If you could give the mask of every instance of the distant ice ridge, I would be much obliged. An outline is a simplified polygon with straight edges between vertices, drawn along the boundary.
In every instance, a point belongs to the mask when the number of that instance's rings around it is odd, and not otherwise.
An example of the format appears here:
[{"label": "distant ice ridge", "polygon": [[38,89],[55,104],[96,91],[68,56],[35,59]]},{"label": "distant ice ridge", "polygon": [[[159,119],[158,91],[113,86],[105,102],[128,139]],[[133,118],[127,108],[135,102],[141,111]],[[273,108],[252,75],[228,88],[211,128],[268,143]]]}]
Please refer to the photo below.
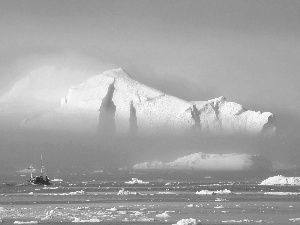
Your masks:
[{"label": "distant ice ridge", "polygon": [[200,152],[199,153],[195,153],[187,156],[181,157],[171,162],[167,163],[159,162],[161,161],[146,162],[134,165],[133,169],[141,170],[162,169],[186,169],[209,170],[231,170],[235,171],[251,169],[260,164],[264,164],[265,159],[258,155],[242,154],[232,153],[234,154],[208,154]]},{"label": "distant ice ridge", "polygon": [[92,77],[82,84],[70,88],[68,94],[61,99],[61,107],[53,113],[49,113],[31,120],[25,121],[25,126],[40,126],[52,129],[68,129],[76,131],[97,131],[112,134],[116,133],[123,134],[156,134],[160,133],[173,134],[187,134],[192,133],[214,135],[234,135],[238,134],[247,135],[274,135],[276,130],[276,122],[273,114],[266,112],[263,113],[251,111],[244,108],[239,104],[232,102],[227,102],[225,97],[221,97],[207,101],[187,101],[164,93],[135,81],[127,72],[122,69],[114,69],[105,72],[100,75]]},{"label": "distant ice ridge", "polygon": [[287,177],[280,175],[276,176],[270,177],[269,178],[261,182],[261,185],[300,185],[300,177]]}]

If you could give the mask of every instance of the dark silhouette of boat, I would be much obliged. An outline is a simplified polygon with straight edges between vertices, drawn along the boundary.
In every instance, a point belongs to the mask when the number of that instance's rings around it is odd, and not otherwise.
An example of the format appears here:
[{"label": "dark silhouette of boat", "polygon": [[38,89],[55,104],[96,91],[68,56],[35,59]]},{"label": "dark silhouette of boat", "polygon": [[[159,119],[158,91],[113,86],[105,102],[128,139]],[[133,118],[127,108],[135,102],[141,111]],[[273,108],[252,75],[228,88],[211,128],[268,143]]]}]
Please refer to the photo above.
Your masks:
[{"label": "dark silhouette of boat", "polygon": [[[41,172],[40,176],[35,176],[34,178],[33,173],[33,168],[31,164],[29,168],[31,172],[30,179],[28,180],[28,184],[35,185],[51,185],[50,180],[47,175],[45,169],[43,165],[43,161],[42,156],[41,154]],[[44,176],[45,174],[45,178]]]}]

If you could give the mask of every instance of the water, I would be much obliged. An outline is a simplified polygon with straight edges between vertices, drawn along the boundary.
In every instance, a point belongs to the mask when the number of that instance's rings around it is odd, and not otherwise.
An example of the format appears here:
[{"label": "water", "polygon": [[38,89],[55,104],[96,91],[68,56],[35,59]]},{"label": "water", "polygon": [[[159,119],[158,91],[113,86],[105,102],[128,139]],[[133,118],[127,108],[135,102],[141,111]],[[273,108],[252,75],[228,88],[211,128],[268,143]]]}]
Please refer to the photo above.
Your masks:
[{"label": "water", "polygon": [[[203,224],[300,224],[300,186],[263,186],[258,184],[263,180],[271,176],[278,175],[279,172],[266,171],[262,172],[208,172],[186,171],[151,171],[147,172],[127,171],[106,171],[102,172],[84,171],[71,172],[73,173],[62,172],[49,174],[50,178],[62,179],[62,182],[55,182],[50,186],[35,186],[25,185],[27,177],[16,174],[12,176],[2,176],[0,187],[0,216],[4,224],[16,221],[37,221],[41,223],[54,223],[67,224],[73,221],[95,220],[107,224],[142,224],[146,223],[153,224],[174,224],[181,219],[193,218],[202,221]],[[226,189],[230,190],[231,194],[218,194],[196,195],[197,191],[205,190],[213,192]],[[133,177],[150,183],[138,184],[127,184]],[[286,176],[300,176],[299,172],[291,171],[286,171],[279,173]],[[116,195],[122,189],[128,191],[129,195]]]}]

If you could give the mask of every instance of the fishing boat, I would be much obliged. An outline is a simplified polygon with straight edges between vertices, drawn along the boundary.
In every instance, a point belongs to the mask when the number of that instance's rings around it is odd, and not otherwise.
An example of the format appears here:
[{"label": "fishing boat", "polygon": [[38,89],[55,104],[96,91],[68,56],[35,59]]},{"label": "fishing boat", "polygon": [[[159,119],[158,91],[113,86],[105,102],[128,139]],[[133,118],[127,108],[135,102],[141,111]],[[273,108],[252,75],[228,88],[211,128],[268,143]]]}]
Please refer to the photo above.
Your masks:
[{"label": "fishing boat", "polygon": [[51,185],[50,180],[47,175],[45,169],[43,165],[43,159],[41,154],[41,172],[40,176],[33,176],[33,171],[34,169],[31,164],[29,168],[31,173],[30,178],[28,181],[28,184],[35,185]]}]

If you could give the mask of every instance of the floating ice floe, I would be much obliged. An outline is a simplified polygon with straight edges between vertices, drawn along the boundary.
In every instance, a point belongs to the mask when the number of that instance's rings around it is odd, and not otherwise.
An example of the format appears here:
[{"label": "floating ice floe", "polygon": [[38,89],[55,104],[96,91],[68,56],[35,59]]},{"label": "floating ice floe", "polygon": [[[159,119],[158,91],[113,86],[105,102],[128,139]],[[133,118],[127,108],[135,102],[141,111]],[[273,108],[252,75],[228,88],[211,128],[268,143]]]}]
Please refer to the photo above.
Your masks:
[{"label": "floating ice floe", "polygon": [[171,216],[167,213],[169,212],[163,212],[165,213],[157,214],[156,217],[161,218],[168,218]]},{"label": "floating ice floe", "polygon": [[300,185],[300,177],[287,177],[280,175],[276,176],[270,177],[269,178],[263,181],[262,181],[260,185]]},{"label": "floating ice floe", "polygon": [[87,193],[83,190],[79,190],[81,191],[77,191],[68,193],[70,195],[83,195]]},{"label": "floating ice floe", "polygon": [[264,220],[260,220],[254,221],[256,220],[243,219],[245,220],[230,220],[222,221],[222,223],[262,223],[263,221]]},{"label": "floating ice floe", "polygon": [[231,194],[232,192],[230,190],[226,189],[222,190],[213,191],[205,190],[197,191],[196,194],[201,195],[208,195],[223,194]]},{"label": "floating ice floe", "polygon": [[166,192],[159,192],[156,194],[163,194],[174,195],[178,195],[174,192],[164,191]]},{"label": "floating ice floe", "polygon": [[300,222],[300,218],[290,218],[289,220],[293,222]]},{"label": "floating ice floe", "polygon": [[58,189],[58,187],[45,187],[42,189]]},{"label": "floating ice floe", "polygon": [[132,181],[124,182],[127,184],[149,184],[149,182],[147,182],[140,180],[137,178],[132,178]]},{"label": "floating ice floe", "polygon": [[221,198],[217,198],[214,200],[218,202],[223,201],[229,201],[226,199]]},{"label": "floating ice floe", "polygon": [[108,209],[105,210],[110,211],[117,211],[117,208],[115,207]]},{"label": "floating ice floe", "polygon": [[85,222],[83,223],[88,222],[100,222],[102,221],[96,218],[89,219],[85,220],[79,218],[75,218],[72,222]]},{"label": "floating ice floe", "polygon": [[15,221],[14,224],[38,224],[38,221]]},{"label": "floating ice floe", "polygon": [[[162,170],[162,169],[173,170],[205,170],[222,171],[226,170],[231,171],[239,171],[255,169],[257,166],[263,167],[268,164],[269,160],[260,155],[242,154],[238,153],[224,154],[209,154],[201,152],[196,153],[180,157],[174,161],[169,162],[165,163],[160,161],[145,162],[134,165],[132,169],[141,170],[153,170],[157,169]],[[210,176],[205,178],[211,178]]]},{"label": "floating ice floe", "polygon": [[54,182],[62,182],[64,180],[60,179],[54,179],[50,181]]},{"label": "floating ice floe", "polygon": [[196,219],[191,218],[189,219],[182,219],[180,220],[175,224],[172,225],[200,225],[202,224],[200,220],[196,220]]},{"label": "floating ice floe", "polygon": [[45,220],[50,219],[53,217],[54,211],[55,210],[51,210],[47,212],[45,217],[41,218],[41,220]]},{"label": "floating ice floe", "polygon": [[263,194],[270,195],[300,195],[300,192],[266,192]]},{"label": "floating ice floe", "polygon": [[133,192],[127,191],[123,188],[120,190],[119,191],[117,194],[118,195],[137,195],[140,193],[136,192]]}]

